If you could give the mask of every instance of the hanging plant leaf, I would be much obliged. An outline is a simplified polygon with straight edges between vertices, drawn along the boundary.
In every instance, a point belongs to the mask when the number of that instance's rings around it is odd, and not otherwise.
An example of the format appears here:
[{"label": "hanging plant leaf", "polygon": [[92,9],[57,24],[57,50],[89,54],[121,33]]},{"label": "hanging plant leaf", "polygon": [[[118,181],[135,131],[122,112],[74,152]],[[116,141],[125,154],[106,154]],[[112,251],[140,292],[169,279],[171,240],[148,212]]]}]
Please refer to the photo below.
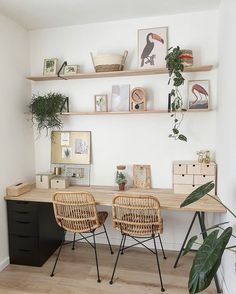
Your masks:
[{"label": "hanging plant leaf", "polygon": [[191,193],[188,196],[181,204],[180,207],[184,207],[192,203],[197,201],[208,193],[214,188],[214,184],[213,181],[211,181],[201,186],[196,189]]},{"label": "hanging plant leaf", "polygon": [[232,234],[232,227],[228,227],[218,238],[219,229],[214,231],[205,239],[203,244],[200,247],[194,259],[190,273],[188,286],[189,292],[191,294],[199,293],[200,292],[207,288],[210,284],[220,265],[223,253],[227,245]]},{"label": "hanging plant leaf", "polygon": [[178,136],[178,138],[179,140],[187,142],[187,137],[181,134]]}]

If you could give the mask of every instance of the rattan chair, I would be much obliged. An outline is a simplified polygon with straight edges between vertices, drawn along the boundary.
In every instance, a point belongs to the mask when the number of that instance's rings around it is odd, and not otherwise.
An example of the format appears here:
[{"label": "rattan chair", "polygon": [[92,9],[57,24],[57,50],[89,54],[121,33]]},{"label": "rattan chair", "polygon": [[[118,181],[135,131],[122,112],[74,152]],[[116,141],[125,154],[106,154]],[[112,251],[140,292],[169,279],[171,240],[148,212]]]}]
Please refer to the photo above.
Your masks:
[{"label": "rattan chair", "polygon": [[[105,233],[107,239],[111,254],[113,254],[112,249],[104,223],[108,215],[108,212],[97,212],[96,206],[94,198],[92,194],[88,192],[58,192],[53,195],[53,205],[55,217],[57,222],[60,227],[62,227],[65,233],[68,231],[74,233],[73,241],[69,242],[62,240],[61,245],[58,251],[57,257],[52,271],[51,276],[54,276],[54,272],[58,261],[62,246],[73,243],[72,249],[76,248],[74,247],[76,242],[82,240],[87,241],[90,246],[94,248],[96,262],[97,272],[97,281],[101,282],[100,278],[97,253],[95,236],[99,234]],[[99,227],[103,226],[103,232],[95,233],[96,229],[101,228]],[[93,236],[93,243],[87,239]],[[77,232],[82,238],[76,239]],[[84,236],[83,233],[92,233],[88,236]]]},{"label": "rattan chair", "polygon": [[[150,251],[155,254],[160,280],[161,287],[161,291],[164,292],[165,290],[163,285],[160,266],[158,256],[157,248],[155,240],[156,236],[159,238],[162,251],[164,259],[166,259],[165,253],[162,244],[160,235],[163,231],[163,221],[161,217],[160,210],[160,204],[157,198],[149,195],[141,196],[136,195],[132,196],[124,195],[119,195],[114,197],[112,206],[113,222],[113,227],[121,232],[122,236],[110,283],[113,284],[113,280],[118,261],[120,254],[123,254],[123,251],[127,249],[137,245],[141,245]],[[135,242],[133,245],[125,247],[125,242],[127,237],[131,237]],[[154,245],[154,250],[150,249],[144,243],[153,239]],[[138,238],[142,238],[145,240],[142,241]]]}]

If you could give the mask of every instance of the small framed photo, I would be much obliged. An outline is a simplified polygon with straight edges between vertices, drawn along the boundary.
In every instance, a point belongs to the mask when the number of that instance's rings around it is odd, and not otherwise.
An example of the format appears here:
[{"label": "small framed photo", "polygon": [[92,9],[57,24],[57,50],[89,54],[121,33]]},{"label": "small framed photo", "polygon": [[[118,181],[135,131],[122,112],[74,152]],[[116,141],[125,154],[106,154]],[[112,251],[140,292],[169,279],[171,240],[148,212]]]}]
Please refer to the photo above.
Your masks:
[{"label": "small framed photo", "polygon": [[133,183],[134,187],[139,188],[150,189],[151,187],[151,166],[149,165],[139,165],[135,164],[134,166],[133,164]]},{"label": "small framed photo", "polygon": [[208,80],[190,80],[188,83],[188,109],[194,110],[205,109],[209,109],[209,99],[210,85],[210,81]]},{"label": "small framed photo", "polygon": [[66,65],[64,68],[64,75],[73,75],[78,73],[78,65]]},{"label": "small framed photo", "polygon": [[114,85],[112,86],[111,103],[111,111],[114,112],[118,112],[129,111],[129,105],[130,89],[130,85],[128,84],[125,84],[121,85]]},{"label": "small framed photo", "polygon": [[165,58],[167,54],[167,35],[168,27],[155,27],[157,28],[142,29],[138,30],[138,68],[166,68],[166,62]]},{"label": "small framed photo", "polygon": [[50,59],[44,59],[44,64],[43,75],[56,75],[57,71],[57,65],[58,59],[56,58],[52,58]]},{"label": "small framed photo", "polygon": [[95,111],[96,112],[106,112],[108,111],[107,96],[106,94],[96,94],[98,95],[94,95]]}]

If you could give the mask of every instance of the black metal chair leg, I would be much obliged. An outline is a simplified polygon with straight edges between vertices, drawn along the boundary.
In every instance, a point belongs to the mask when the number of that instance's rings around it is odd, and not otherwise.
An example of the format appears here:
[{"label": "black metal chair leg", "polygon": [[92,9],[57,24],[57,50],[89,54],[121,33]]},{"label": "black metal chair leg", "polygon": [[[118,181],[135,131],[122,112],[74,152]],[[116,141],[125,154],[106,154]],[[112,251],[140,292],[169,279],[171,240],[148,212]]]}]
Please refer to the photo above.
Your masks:
[{"label": "black metal chair leg", "polygon": [[96,262],[97,274],[97,282],[100,283],[101,281],[99,272],[98,261],[97,253],[96,244],[95,237],[95,233],[93,230],[92,234],[93,233],[94,249]]},{"label": "black metal chair leg", "polygon": [[105,232],[108,243],[110,250],[111,254],[115,254],[114,253],[112,249],[108,235],[106,229],[105,225],[103,223],[104,232]]},{"label": "black metal chair leg", "polygon": [[54,262],[54,266],[52,272],[50,276],[53,277],[54,276],[54,272],[59,258],[59,256],[61,252],[62,247],[64,243],[64,238],[62,241],[59,249],[58,252],[55,263]]},{"label": "black metal chair leg", "polygon": [[75,243],[76,233],[74,233],[73,239],[73,243],[72,250],[76,249],[75,248]]},{"label": "black metal chair leg", "polygon": [[157,249],[155,239],[155,235],[152,236],[153,239],[155,251],[156,258],[158,270],[159,272],[160,281],[161,285],[161,291],[164,292],[165,290],[163,286],[162,278],[161,273],[160,265],[159,262]]},{"label": "black metal chair leg", "polygon": [[166,259],[168,258],[166,256],[165,253],[162,242],[160,234],[158,234],[159,239],[162,251],[163,255],[163,258]]},{"label": "black metal chair leg", "polygon": [[122,235],[122,237],[121,241],[117,255],[116,261],[114,267],[111,279],[109,283],[112,284],[113,284],[113,280],[114,276],[118,261],[120,253],[122,249],[122,246],[125,235]]},{"label": "black metal chair leg", "polygon": [[125,234],[123,244],[121,252],[122,256],[124,253],[124,249],[126,240],[126,236]]}]

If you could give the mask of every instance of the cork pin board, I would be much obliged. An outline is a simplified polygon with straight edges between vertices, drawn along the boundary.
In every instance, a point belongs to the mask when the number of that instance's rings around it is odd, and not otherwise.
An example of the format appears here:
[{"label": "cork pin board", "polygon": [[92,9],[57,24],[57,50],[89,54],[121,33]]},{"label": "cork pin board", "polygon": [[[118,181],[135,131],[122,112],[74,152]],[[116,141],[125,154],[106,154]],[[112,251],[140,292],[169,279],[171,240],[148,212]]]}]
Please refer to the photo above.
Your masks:
[{"label": "cork pin board", "polygon": [[51,163],[54,164],[62,163],[67,164],[90,164],[91,160],[91,146],[90,148],[91,142],[91,132],[87,131],[53,131],[51,139]]}]

